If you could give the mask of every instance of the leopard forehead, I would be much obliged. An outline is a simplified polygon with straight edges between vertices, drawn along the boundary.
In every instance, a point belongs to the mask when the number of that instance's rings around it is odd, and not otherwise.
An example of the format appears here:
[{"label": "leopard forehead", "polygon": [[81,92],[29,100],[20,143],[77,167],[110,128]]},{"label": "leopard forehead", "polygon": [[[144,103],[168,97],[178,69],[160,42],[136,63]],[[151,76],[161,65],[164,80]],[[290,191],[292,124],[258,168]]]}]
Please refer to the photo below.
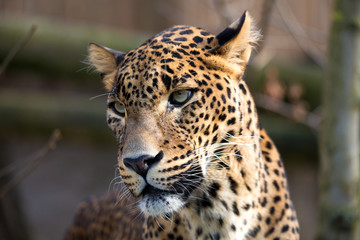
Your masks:
[{"label": "leopard forehead", "polygon": [[[126,54],[117,73],[116,80],[112,92],[125,96],[128,90],[133,92],[137,98],[147,99],[148,95],[155,91],[163,93],[187,82],[188,79],[191,79],[198,75],[197,71],[211,70],[211,67],[207,66],[206,59],[210,56],[209,52],[218,41],[215,36],[200,28],[185,26],[174,26],[149,39],[137,49],[131,51]],[[194,84],[186,87],[196,87]],[[202,83],[195,80],[198,85]]]},{"label": "leopard forehead", "polygon": [[[181,46],[189,46],[183,48],[187,49],[192,48],[197,48],[205,50],[207,49],[211,49],[211,42],[216,39],[214,35],[201,28],[197,27],[188,26],[182,25],[177,25],[165,30],[153,37],[146,41],[143,45],[147,45],[152,46],[157,43],[170,43],[174,45]],[[154,49],[159,48],[158,46]]]}]

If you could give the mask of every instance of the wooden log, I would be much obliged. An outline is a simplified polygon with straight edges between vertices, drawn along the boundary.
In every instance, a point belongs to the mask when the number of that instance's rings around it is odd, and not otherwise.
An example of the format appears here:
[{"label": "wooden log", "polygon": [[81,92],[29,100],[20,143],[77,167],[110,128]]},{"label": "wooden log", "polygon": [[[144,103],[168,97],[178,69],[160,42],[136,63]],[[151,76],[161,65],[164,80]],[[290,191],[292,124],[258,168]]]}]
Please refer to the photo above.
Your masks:
[{"label": "wooden log", "polygon": [[[9,70],[23,70],[39,72],[43,74],[61,76],[76,76],[75,80],[79,79],[90,78],[86,69],[87,65],[85,64],[87,52],[87,46],[89,42],[94,42],[117,49],[125,52],[136,47],[151,35],[127,32],[112,29],[104,29],[99,27],[81,26],[74,26],[52,23],[48,23],[37,19],[22,19],[18,20],[10,19],[3,19],[0,23],[0,34],[1,38],[0,51],[0,59],[4,59],[10,50],[23,36],[28,30],[33,23],[37,24],[38,28],[31,40],[21,52],[14,58],[9,66]],[[94,81],[94,77],[89,79]],[[87,84],[91,84],[90,80]]]}]

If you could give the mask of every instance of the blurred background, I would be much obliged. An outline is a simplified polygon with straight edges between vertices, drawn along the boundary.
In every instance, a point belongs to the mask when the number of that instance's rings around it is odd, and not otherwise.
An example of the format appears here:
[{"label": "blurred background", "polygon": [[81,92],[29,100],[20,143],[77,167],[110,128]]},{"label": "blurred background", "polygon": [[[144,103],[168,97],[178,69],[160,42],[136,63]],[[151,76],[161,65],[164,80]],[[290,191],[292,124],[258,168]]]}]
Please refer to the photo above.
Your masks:
[{"label": "blurred background", "polygon": [[314,1],[310,0],[251,0],[200,0],[196,1],[156,0],[152,1],[140,0],[0,0],[0,204],[0,239],[61,239],[72,220],[77,204],[91,195],[100,195],[107,192],[115,173],[117,146],[105,122],[106,95],[98,75],[88,71],[85,59],[88,42],[95,42],[125,52],[136,47],[153,35],[172,25],[183,24],[202,27],[216,34],[248,10],[262,31],[264,38],[255,52],[245,78],[251,89],[258,106],[261,122],[274,140],[282,155],[286,168],[292,195],[300,222],[302,239],[313,239],[316,233],[318,188],[317,183],[318,154],[317,135],[320,118],[319,113],[321,90],[333,2],[329,0]]}]

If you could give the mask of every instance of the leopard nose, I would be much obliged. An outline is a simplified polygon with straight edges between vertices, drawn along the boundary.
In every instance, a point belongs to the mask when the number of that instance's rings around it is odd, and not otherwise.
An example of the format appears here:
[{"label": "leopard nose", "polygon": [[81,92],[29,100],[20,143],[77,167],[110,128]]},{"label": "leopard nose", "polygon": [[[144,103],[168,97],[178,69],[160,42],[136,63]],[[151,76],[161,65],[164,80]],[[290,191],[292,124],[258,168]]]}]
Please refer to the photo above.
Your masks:
[{"label": "leopard nose", "polygon": [[163,151],[160,151],[155,157],[150,155],[142,155],[134,158],[128,157],[123,159],[125,166],[130,169],[134,170],[134,171],[145,179],[149,168],[154,164],[157,162],[159,162],[163,157]]}]

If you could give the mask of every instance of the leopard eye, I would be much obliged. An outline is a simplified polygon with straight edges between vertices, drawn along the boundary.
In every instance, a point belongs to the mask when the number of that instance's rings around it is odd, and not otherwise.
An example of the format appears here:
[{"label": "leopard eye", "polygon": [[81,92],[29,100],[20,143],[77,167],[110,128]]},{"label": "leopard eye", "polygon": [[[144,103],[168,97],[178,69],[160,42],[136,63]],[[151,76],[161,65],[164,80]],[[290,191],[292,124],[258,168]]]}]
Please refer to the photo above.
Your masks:
[{"label": "leopard eye", "polygon": [[181,90],[179,91],[174,92],[170,95],[169,102],[169,103],[175,106],[175,107],[179,107],[183,105],[192,97],[193,93],[193,91],[189,90]]},{"label": "leopard eye", "polygon": [[124,104],[123,104],[119,102],[112,102],[109,104],[109,108],[116,114],[122,117],[126,116],[125,115],[126,110]]}]

